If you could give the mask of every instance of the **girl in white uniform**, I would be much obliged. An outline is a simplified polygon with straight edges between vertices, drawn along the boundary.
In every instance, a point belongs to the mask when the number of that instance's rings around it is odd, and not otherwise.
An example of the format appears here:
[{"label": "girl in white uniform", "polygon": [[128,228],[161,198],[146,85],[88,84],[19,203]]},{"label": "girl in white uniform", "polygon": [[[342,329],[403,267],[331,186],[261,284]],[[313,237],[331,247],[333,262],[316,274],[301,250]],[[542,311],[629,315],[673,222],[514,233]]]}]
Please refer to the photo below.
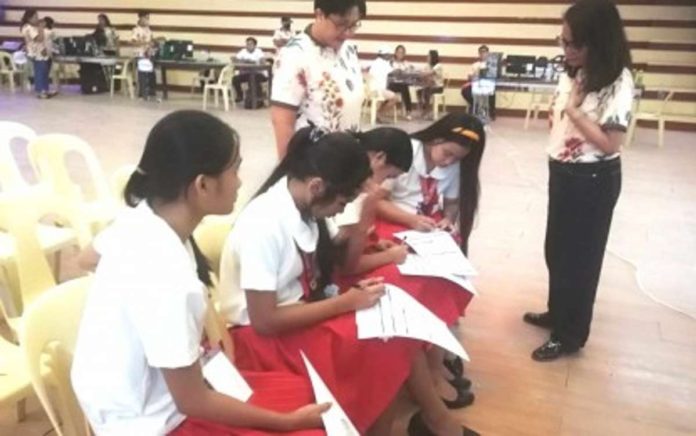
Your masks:
[{"label": "girl in white uniform", "polygon": [[300,351],[307,356],[361,434],[385,435],[390,433],[393,415],[390,407],[401,387],[406,386],[424,412],[418,418],[429,431],[418,435],[462,435],[462,428],[447,410],[434,388],[423,349],[425,344],[396,337],[388,341],[357,339],[355,311],[373,306],[383,295],[384,289],[381,277],[369,278],[338,291],[332,284],[336,248],[333,241],[337,231],[326,218],[337,214],[356,196],[371,173],[369,160],[353,135],[346,133],[330,133],[315,139],[311,128],[302,128],[289,141],[286,155],[256,196],[240,214],[223,250],[220,287],[223,311],[235,327],[231,330],[235,345],[235,363],[243,370],[282,370],[302,374],[306,372]]},{"label": "girl in white uniform", "polygon": [[381,202],[378,206],[378,215],[383,219],[410,229],[428,231],[436,229],[457,230],[461,238],[462,247],[466,251],[467,240],[470,234],[478,204],[479,194],[479,167],[485,147],[485,134],[483,126],[477,118],[462,112],[456,112],[447,115],[423,130],[412,134],[413,164],[408,173],[396,178],[390,186],[390,198]]},{"label": "girl in white uniform", "polygon": [[206,214],[228,214],[232,209],[240,183],[238,169],[241,161],[238,136],[231,128],[213,116],[197,111],[181,111],[170,114],[157,123],[149,135],[139,166],[128,182],[125,193],[129,208],[108,229],[98,245],[101,256],[83,314],[72,369],[72,384],[82,407],[96,435],[129,435],[193,434],[191,425],[207,434],[253,434],[254,430],[231,431],[230,426],[251,427],[286,431],[320,426],[320,414],[327,406],[308,406],[291,413],[279,413],[238,401],[209,389],[203,379],[200,365],[203,318],[206,307],[205,291],[210,280],[206,263],[191,237],[193,230]]}]

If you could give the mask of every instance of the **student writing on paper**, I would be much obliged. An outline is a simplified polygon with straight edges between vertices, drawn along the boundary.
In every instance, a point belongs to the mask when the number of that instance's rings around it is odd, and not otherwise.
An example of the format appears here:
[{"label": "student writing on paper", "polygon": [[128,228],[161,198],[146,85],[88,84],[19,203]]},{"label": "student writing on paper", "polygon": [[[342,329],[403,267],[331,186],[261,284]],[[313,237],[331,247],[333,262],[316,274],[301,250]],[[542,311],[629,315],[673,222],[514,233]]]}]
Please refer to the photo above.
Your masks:
[{"label": "student writing on paper", "polygon": [[[170,434],[243,435],[260,434],[253,428],[277,431],[309,429],[321,426],[321,415],[329,405],[302,407],[290,413],[279,413],[262,407],[271,399],[255,394],[248,404],[208,389],[203,379],[199,360],[206,300],[206,286],[211,284],[207,265],[191,236],[194,229],[206,214],[228,214],[232,209],[241,183],[237,174],[241,161],[239,139],[235,131],[215,117],[199,111],[179,111],[166,116],[155,125],[148,138],[138,167],[129,180],[124,194],[129,206],[104,233],[105,238],[99,246],[101,256],[82,316],[71,373],[73,388],[95,433],[117,435],[159,435]],[[308,389],[306,380],[293,378],[298,393]],[[247,374],[252,390],[256,383],[255,374]],[[308,435],[319,430],[308,430]]]},{"label": "student writing on paper", "polygon": [[407,228],[424,231],[439,229],[454,231],[458,227],[462,246],[465,250],[478,205],[479,193],[479,168],[485,145],[485,134],[483,126],[477,118],[462,112],[448,114],[425,129],[412,134],[413,164],[409,172],[395,179],[390,190],[390,198],[379,203],[378,213],[381,218]]},{"label": "student writing on paper", "polygon": [[235,364],[243,370],[287,370],[299,374],[307,374],[301,352],[307,356],[361,434],[387,435],[391,431],[393,401],[400,389],[406,387],[423,411],[421,416],[432,433],[440,435],[462,435],[462,429],[446,408],[433,386],[421,342],[396,338],[386,342],[380,339],[358,340],[356,332],[355,310],[374,306],[384,293],[382,279],[373,277],[345,288],[337,295],[331,283],[336,249],[334,242],[337,232],[328,218],[342,211],[358,194],[371,173],[369,157],[352,134],[338,132],[321,135],[310,128],[302,128],[291,138],[285,156],[255,197],[240,214],[223,250],[220,289],[223,311],[235,328],[230,330],[235,342]]},{"label": "student writing on paper", "polygon": [[409,135],[398,128],[381,127],[362,133],[357,133],[358,144],[367,153],[373,175],[364,183],[362,191],[356,199],[347,205],[343,213],[338,214],[334,219],[335,224],[341,229],[341,233],[345,238],[346,253],[341,260],[342,272],[348,274],[361,274],[390,263],[403,263],[408,252],[406,245],[396,243],[390,240],[374,238],[373,228],[377,203],[385,197],[385,192],[381,185],[385,180],[392,179],[408,171],[412,162],[412,153]]}]

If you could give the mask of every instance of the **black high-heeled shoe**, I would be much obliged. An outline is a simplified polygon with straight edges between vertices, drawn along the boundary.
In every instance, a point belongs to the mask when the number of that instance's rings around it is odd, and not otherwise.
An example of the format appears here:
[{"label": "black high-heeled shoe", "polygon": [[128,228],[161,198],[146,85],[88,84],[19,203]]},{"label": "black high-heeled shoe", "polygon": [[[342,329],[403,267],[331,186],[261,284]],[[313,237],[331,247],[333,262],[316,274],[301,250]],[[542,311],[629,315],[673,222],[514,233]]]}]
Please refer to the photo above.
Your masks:
[{"label": "black high-heeled shoe", "polygon": [[[418,412],[410,419],[407,432],[409,436],[438,436],[430,430],[425,423],[420,412]],[[480,436],[479,433],[463,425],[462,432],[462,436]]]},{"label": "black high-heeled shoe", "polygon": [[471,391],[465,390],[456,389],[457,393],[457,397],[453,400],[447,400],[443,398],[443,402],[444,402],[447,408],[452,410],[459,409],[469,406],[473,403],[475,399],[475,395]]}]

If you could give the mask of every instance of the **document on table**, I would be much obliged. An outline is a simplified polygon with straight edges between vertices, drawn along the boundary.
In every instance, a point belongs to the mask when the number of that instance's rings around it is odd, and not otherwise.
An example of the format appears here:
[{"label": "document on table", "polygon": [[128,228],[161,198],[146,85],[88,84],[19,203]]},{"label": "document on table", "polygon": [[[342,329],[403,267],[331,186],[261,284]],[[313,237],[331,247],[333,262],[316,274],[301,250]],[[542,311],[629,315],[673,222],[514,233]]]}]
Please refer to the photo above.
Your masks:
[{"label": "document on table", "polygon": [[216,391],[223,394],[244,402],[248,401],[253,392],[238,370],[236,369],[223,352],[219,352],[209,360],[202,368],[203,376],[213,388]]},{"label": "document on table", "polygon": [[472,294],[477,295],[477,291],[469,278],[445,272],[440,269],[431,259],[415,254],[408,254],[404,262],[396,266],[402,275],[439,277],[453,282]]},{"label": "document on table", "polygon": [[356,321],[359,339],[370,339],[375,338],[388,339],[394,337],[399,337],[416,339],[431,343],[451,352],[468,361],[469,357],[463,347],[452,333],[444,322],[405,291],[391,284],[385,284],[385,293],[376,305],[356,312]]},{"label": "document on table", "polygon": [[360,434],[354,426],[346,414],[309,360],[302,351],[301,354],[309,375],[315,397],[315,401],[319,404],[326,403],[331,403],[331,408],[322,414],[322,419],[327,435],[328,436],[360,436]]},{"label": "document on table", "polygon": [[468,276],[477,275],[475,268],[462,252],[460,248],[448,232],[440,231],[422,232],[410,230],[397,233],[393,235],[400,239],[410,246],[417,254],[427,258],[442,271],[461,276]]}]

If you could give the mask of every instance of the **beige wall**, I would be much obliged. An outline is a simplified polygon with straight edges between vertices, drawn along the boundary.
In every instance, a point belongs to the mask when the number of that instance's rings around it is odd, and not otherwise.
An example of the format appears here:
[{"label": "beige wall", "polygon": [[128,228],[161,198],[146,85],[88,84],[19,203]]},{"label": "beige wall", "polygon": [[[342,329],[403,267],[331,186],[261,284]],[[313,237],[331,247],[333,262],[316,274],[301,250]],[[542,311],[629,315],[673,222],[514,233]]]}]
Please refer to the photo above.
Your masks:
[{"label": "beige wall", "polygon": [[[381,45],[394,46],[400,42],[403,35],[439,37],[437,42],[405,42],[410,55],[422,57],[432,48],[439,49],[441,56],[458,58],[475,56],[479,41],[467,44],[447,42],[447,37],[533,39],[551,40],[561,31],[556,24],[442,22],[381,19],[384,15],[414,16],[501,17],[559,18],[566,6],[562,4],[507,3],[435,2],[372,2],[368,1],[368,17],[360,30],[359,49],[363,57],[370,59]],[[252,16],[243,17],[182,15],[154,12],[151,20],[153,26],[217,28],[222,30],[216,33],[202,31],[160,31],[156,34],[169,38],[190,39],[200,46],[207,45],[227,47],[213,53],[216,57],[225,58],[244,43],[245,33],[234,29],[249,29],[264,33],[257,36],[262,47],[270,51],[272,31],[279,25],[276,17]],[[82,8],[146,8],[151,9],[227,11],[251,13],[306,14],[311,13],[311,1],[206,0],[197,2],[194,7],[190,1],[176,0],[160,0],[156,2],[140,0],[107,0],[96,2],[81,0],[38,0],[32,1],[4,0],[7,6],[65,7]],[[634,42],[687,43],[696,44],[696,5],[684,6],[620,5],[621,14],[625,20],[684,20],[692,22],[691,27],[663,25],[626,26],[629,39]],[[696,88],[696,51],[687,49],[673,50],[642,48],[632,50],[634,61],[641,64],[691,67],[688,73],[651,71],[650,66],[644,77],[647,86],[667,85],[683,88]],[[62,24],[58,32],[65,35],[86,33],[86,29],[69,25],[90,25],[96,21],[96,12],[72,11],[49,11],[44,13]],[[492,50],[510,53],[553,56],[561,52],[550,42],[547,46],[490,44]],[[19,31],[14,23],[20,20],[21,11],[5,11],[5,22],[0,22],[0,37],[16,37]],[[499,99],[501,108],[525,108],[528,100],[526,93],[503,93]],[[445,66],[448,75],[456,81],[465,79],[470,69],[468,62],[446,62]],[[133,12],[108,12],[114,24],[131,26],[136,19]],[[696,104],[692,101],[677,101],[669,108],[677,112],[696,113]],[[192,72],[175,72],[170,79],[173,84],[190,85]],[[448,91],[448,101],[453,104],[462,103],[456,88]],[[296,18],[294,27],[301,28],[309,23],[309,18]],[[120,30],[122,39],[128,39],[128,30]]]}]

